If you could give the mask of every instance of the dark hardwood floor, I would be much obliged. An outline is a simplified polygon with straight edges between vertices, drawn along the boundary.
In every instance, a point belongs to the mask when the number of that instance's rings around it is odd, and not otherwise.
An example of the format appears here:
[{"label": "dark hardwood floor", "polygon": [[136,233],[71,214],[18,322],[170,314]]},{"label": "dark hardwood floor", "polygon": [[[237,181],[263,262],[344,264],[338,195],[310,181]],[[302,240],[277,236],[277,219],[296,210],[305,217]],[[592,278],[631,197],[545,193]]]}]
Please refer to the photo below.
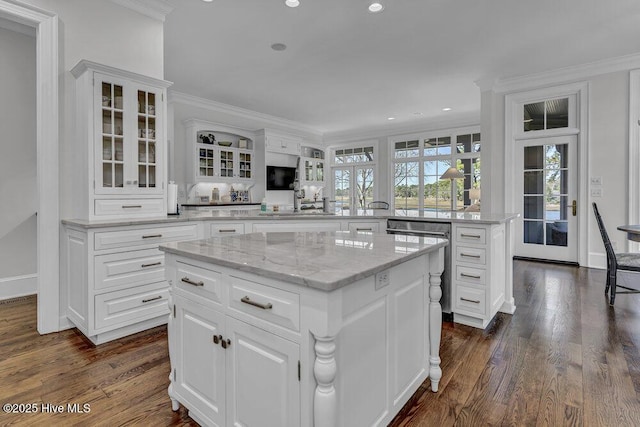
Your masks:
[{"label": "dark hardwood floor", "polygon": [[[604,271],[523,261],[514,261],[514,288],[517,310],[513,316],[500,314],[485,331],[445,322],[441,348],[443,375],[438,393],[430,393],[428,380],[393,422],[392,426],[468,426],[505,425],[640,426],[640,295],[618,295],[615,308],[609,307],[603,293]],[[0,403],[36,404],[37,414],[0,414],[0,425],[51,426],[133,425],[156,426],[195,426],[183,409],[172,413],[167,393],[169,368],[166,329],[162,327],[96,347],[92,346],[75,330],[41,336],[36,332],[36,302],[34,296],[0,303]],[[89,413],[42,413],[42,402],[55,405],[90,404]],[[640,282],[640,276],[625,276],[626,283]]]}]

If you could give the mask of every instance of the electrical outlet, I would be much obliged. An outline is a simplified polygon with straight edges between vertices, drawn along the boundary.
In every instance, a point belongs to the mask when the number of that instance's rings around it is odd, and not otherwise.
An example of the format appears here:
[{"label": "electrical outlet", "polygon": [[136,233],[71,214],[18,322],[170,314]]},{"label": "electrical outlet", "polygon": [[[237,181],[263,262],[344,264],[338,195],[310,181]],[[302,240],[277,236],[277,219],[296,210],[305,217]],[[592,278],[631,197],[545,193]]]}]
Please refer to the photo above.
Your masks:
[{"label": "electrical outlet", "polygon": [[592,188],[590,191],[591,197],[602,197],[602,189],[600,188]]},{"label": "electrical outlet", "polygon": [[378,290],[390,284],[389,271],[390,270],[383,270],[385,271],[378,272],[375,276],[375,289]]},{"label": "electrical outlet", "polygon": [[602,185],[602,177],[600,176],[592,176],[590,179],[591,186],[592,185]]}]

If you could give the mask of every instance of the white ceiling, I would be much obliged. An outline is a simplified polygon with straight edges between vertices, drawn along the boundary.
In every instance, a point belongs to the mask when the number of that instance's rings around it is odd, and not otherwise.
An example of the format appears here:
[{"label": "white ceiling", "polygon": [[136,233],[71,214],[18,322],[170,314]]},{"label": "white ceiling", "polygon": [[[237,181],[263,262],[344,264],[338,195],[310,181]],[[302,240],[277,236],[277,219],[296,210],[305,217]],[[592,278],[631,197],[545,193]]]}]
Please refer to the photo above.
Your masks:
[{"label": "white ceiling", "polygon": [[[541,72],[640,52],[640,0],[387,0],[385,10],[379,14],[367,13],[367,0],[301,0],[298,8],[287,8],[282,0],[214,0],[209,3],[198,0],[169,0],[174,8],[165,21],[165,78],[174,82],[173,90],[298,122],[328,134],[380,127],[389,124],[388,117],[395,117],[394,125],[416,126],[421,121],[445,120],[457,116],[479,117],[480,91],[475,82],[482,79],[506,78]],[[280,53],[271,49],[272,43],[284,43],[289,47]],[[453,110],[443,113],[444,106]]]}]

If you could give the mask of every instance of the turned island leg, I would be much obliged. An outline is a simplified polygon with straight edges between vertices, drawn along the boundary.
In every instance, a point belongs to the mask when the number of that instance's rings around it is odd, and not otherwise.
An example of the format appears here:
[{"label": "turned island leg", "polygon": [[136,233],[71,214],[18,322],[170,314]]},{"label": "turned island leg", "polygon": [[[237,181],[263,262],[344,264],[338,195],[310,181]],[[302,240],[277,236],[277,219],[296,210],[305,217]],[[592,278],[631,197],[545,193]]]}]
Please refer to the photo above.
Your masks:
[{"label": "turned island leg", "polygon": [[313,370],[317,385],[315,390],[314,399],[314,427],[334,427],[337,423],[338,402],[334,383],[337,371],[337,364],[335,358],[335,337],[314,337],[316,341],[314,347],[316,357]]},{"label": "turned island leg", "polygon": [[[174,398],[173,389],[173,381],[175,380],[174,375],[173,362],[175,355],[174,349],[174,344],[172,341],[174,324],[173,326],[174,303],[172,293],[170,290],[168,300],[168,306],[170,310],[167,327],[168,345],[169,349],[170,363],[170,373],[169,377],[170,383],[168,389],[168,394],[170,398],[171,402],[171,406],[173,411],[178,411],[180,406],[179,402]],[[168,282],[171,284],[171,281]]]},{"label": "turned island leg", "polygon": [[441,340],[442,322],[442,310],[440,300],[442,295],[441,284],[441,276],[444,268],[443,261],[443,249],[440,249],[437,254],[430,255],[429,284],[429,341],[430,345],[429,368],[429,375],[431,382],[431,388],[433,392],[437,392],[439,382],[442,376],[442,371],[440,367],[441,360],[439,356],[439,349]]}]

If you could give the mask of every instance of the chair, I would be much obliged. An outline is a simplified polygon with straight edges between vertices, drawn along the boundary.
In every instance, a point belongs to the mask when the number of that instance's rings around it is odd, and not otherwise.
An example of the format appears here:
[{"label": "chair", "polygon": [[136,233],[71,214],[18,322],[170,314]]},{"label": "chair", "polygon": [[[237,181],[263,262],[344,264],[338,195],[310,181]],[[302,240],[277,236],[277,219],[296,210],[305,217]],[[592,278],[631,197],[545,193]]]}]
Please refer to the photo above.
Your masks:
[{"label": "chair", "polygon": [[[619,285],[617,285],[617,271],[619,270],[640,272],[640,253],[615,253],[600,215],[596,203],[593,203],[593,208],[598,226],[604,243],[607,259],[607,272],[605,294],[611,289],[610,300],[609,304],[614,306],[615,298],[617,293],[640,293],[640,290],[634,289]],[[617,291],[616,287],[626,289],[626,291]]]},{"label": "chair", "polygon": [[389,208],[389,203],[382,201],[372,201],[367,204],[367,209],[384,209],[388,210]]}]

